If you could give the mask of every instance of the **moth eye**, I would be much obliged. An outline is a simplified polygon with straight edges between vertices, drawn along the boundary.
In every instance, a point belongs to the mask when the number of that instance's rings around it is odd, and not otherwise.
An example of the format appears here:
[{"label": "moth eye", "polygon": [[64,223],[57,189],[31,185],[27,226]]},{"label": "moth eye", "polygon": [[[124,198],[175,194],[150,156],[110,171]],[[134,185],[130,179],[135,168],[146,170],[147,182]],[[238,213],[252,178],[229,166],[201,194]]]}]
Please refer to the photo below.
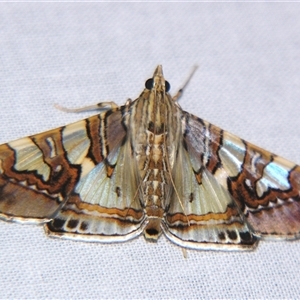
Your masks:
[{"label": "moth eye", "polygon": [[146,89],[151,90],[153,87],[153,78],[148,79],[145,83],[145,85]]},{"label": "moth eye", "polygon": [[170,89],[170,87],[171,87],[169,82],[167,81],[165,81],[165,90],[167,93]]},{"label": "moth eye", "polygon": [[[153,78],[148,79],[145,83],[145,85],[146,89],[151,90],[153,87],[153,82],[154,84]],[[165,90],[167,93],[170,89],[170,85],[168,81],[165,81]]]}]

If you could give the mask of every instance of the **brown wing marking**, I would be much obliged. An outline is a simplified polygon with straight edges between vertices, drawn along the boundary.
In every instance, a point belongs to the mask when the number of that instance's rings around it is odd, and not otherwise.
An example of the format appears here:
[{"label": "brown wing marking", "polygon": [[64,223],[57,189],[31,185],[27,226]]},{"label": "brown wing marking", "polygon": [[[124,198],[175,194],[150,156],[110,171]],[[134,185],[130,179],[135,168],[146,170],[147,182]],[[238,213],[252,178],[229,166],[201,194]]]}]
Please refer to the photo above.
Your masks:
[{"label": "brown wing marking", "polygon": [[[247,148],[247,152],[242,170],[239,176],[228,181],[228,187],[237,203],[245,214],[247,220],[251,225],[256,233],[265,236],[291,239],[299,237],[300,229],[300,199],[299,195],[300,187],[300,167],[290,162],[251,144],[245,142]],[[278,171],[283,170],[287,171],[277,175],[277,180],[273,181],[267,167],[271,165],[278,166]],[[266,181],[269,185],[261,186],[263,181]]]},{"label": "brown wing marking", "polygon": [[[36,219],[42,221],[52,216],[60,206],[65,196],[70,193],[77,181],[80,174],[80,167],[75,165],[70,165],[66,158],[61,139],[61,130],[52,130],[45,133],[43,133],[0,146],[0,159],[2,167],[2,171],[0,177],[1,182],[0,195],[0,205],[1,217],[12,219],[15,217]],[[30,169],[17,170],[16,165],[26,164],[26,159],[33,161],[38,170]],[[56,151],[55,158],[50,155],[51,150],[46,140],[50,137],[55,145]],[[28,142],[30,142],[29,148],[27,149]],[[32,156],[31,150],[35,151]]]},{"label": "brown wing marking", "polygon": [[91,117],[86,119],[87,123],[87,134],[90,140],[91,144],[88,155],[96,165],[101,162],[106,158],[112,150],[116,148],[122,143],[125,138],[126,134],[126,127],[124,124],[124,119],[123,117],[126,112],[127,108],[125,105],[117,109],[113,109],[105,113]]}]

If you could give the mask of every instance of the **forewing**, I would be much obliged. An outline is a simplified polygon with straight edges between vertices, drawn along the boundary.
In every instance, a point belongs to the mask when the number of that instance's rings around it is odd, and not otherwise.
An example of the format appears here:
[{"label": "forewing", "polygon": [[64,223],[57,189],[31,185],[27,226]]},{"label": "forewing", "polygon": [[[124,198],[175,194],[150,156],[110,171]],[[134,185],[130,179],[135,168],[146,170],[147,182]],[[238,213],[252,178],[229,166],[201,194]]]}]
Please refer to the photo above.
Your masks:
[{"label": "forewing", "polygon": [[52,218],[65,202],[79,181],[99,164],[112,152],[120,146],[126,136],[126,131],[123,125],[123,112],[121,107],[96,116],[59,128],[17,140],[0,146],[0,217],[6,220],[15,220],[27,222],[43,222]]},{"label": "forewing", "polygon": [[300,207],[299,203],[300,179],[300,167],[293,163],[243,140],[238,137],[192,115],[185,113],[183,120],[184,142],[195,172],[200,168],[209,172],[232,198],[242,218],[255,235],[263,237],[268,237],[290,239],[298,238],[300,230]]}]

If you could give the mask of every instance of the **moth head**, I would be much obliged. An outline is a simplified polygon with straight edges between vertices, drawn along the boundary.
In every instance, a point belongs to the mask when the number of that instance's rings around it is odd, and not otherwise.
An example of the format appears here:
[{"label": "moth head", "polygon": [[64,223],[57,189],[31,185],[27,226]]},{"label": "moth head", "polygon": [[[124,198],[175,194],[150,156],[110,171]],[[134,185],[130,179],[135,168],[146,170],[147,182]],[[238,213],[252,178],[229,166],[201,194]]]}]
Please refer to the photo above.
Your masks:
[{"label": "moth head", "polygon": [[156,68],[152,78],[148,79],[145,83],[145,85],[146,89],[150,90],[154,89],[157,91],[163,92],[161,91],[168,92],[170,89],[170,85],[168,81],[166,81],[163,75],[162,66],[158,64],[157,68]]}]

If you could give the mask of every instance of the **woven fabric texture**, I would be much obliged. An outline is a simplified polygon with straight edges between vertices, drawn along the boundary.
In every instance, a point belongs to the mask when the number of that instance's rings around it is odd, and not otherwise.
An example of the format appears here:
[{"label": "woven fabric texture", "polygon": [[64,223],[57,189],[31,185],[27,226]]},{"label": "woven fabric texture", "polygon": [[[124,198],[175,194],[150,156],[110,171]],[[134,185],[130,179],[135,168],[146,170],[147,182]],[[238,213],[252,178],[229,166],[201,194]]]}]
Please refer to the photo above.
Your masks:
[{"label": "woven fabric texture", "polygon": [[[145,80],[149,78],[158,64],[163,64],[165,77],[171,84],[171,92],[175,93],[196,63],[199,68],[180,101],[182,108],[245,139],[300,164],[300,5],[295,3],[110,3],[0,3],[0,143],[64,125],[92,114],[68,114],[54,108],[55,103],[68,107],[81,107],[110,99],[122,105],[128,98],[135,99],[142,91]],[[42,227],[0,222],[0,298],[79,298],[113,298],[117,299],[148,298],[299,298],[300,241],[262,241],[254,252],[188,251],[188,258],[184,258],[181,249],[162,237],[156,244],[148,243],[142,237],[123,244],[100,244],[51,239],[45,236]]]}]

